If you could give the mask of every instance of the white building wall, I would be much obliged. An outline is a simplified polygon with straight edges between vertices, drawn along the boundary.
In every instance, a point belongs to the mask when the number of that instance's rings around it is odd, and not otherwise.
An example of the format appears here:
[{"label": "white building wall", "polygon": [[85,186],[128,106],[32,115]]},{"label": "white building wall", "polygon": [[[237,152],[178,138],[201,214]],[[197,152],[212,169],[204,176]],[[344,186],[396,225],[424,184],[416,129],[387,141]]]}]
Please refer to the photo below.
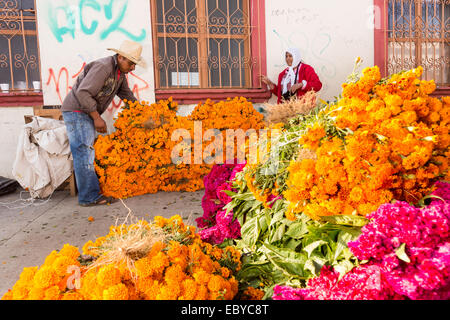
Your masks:
[{"label": "white building wall", "polygon": [[16,155],[18,139],[24,124],[24,116],[29,115],[33,115],[33,107],[0,107],[0,137],[1,141],[0,148],[0,176],[12,179],[12,170]]},{"label": "white building wall", "polygon": [[316,71],[323,84],[323,88],[320,93],[323,100],[332,100],[334,96],[338,96],[341,92],[341,85],[352,71],[355,59],[359,56],[364,60],[364,66],[372,66],[374,62],[373,0],[279,0],[275,1],[267,0],[266,5],[267,60],[268,76],[273,82],[277,81],[279,73],[286,68],[284,49],[291,47],[299,47],[304,62],[312,66]]}]

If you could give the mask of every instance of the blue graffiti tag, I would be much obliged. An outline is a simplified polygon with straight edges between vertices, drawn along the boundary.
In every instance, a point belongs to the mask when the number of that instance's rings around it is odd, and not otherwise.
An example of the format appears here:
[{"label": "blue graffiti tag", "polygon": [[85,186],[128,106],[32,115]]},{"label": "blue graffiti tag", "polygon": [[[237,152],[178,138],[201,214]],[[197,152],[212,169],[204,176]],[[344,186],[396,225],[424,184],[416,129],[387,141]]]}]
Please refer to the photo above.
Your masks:
[{"label": "blue graffiti tag", "polygon": [[[73,6],[69,6],[66,0],[65,4],[54,7],[52,2],[48,4],[48,24],[57,41],[61,43],[64,41],[63,36],[69,34],[74,40],[76,36],[76,23],[78,17],[81,32],[87,35],[92,35],[96,33],[101,26],[99,21],[94,18],[89,22],[87,20],[88,17],[95,17],[96,15],[89,15],[85,13],[90,9],[100,13],[103,11],[105,17],[109,25],[101,30],[99,36],[101,40],[106,40],[113,32],[120,32],[132,40],[139,42],[145,40],[147,33],[144,28],[136,35],[125,29],[121,25],[127,13],[128,5],[128,0],[110,0],[103,6],[96,0],[79,0],[77,5]],[[61,25],[58,21],[58,15],[62,13],[62,17],[66,21],[66,25]]]},{"label": "blue graffiti tag", "polygon": [[[146,30],[144,29],[141,30],[141,34],[137,37],[126,30],[120,27],[120,25],[124,19],[125,15],[128,5],[128,0],[126,0],[122,5],[121,10],[120,8],[119,13],[108,29],[107,29],[101,33],[101,39],[103,40],[107,38],[111,32],[117,31],[122,33],[132,40],[137,41],[141,41],[145,39],[146,35]],[[108,5],[104,6],[105,14],[106,18],[110,21],[113,17],[113,5],[118,2],[114,0],[110,0]]]},{"label": "blue graffiti tag", "polygon": [[[75,25],[76,19],[75,15],[73,11],[70,7],[60,6],[56,7],[50,6],[48,8],[48,24],[52,32],[56,38],[58,42],[63,42],[63,35],[69,33],[74,40],[75,37],[75,32],[76,28]],[[67,21],[67,26],[59,27],[57,19],[59,11],[63,13],[66,21]]]},{"label": "blue graffiti tag", "polygon": [[85,6],[93,9],[99,12],[103,9],[101,7],[96,0],[81,0],[79,4],[79,9],[80,23],[82,31],[87,35],[91,35],[91,34],[95,33],[96,30],[99,24],[97,20],[92,21],[92,23],[90,27],[86,27],[86,26],[84,22],[83,10]]}]

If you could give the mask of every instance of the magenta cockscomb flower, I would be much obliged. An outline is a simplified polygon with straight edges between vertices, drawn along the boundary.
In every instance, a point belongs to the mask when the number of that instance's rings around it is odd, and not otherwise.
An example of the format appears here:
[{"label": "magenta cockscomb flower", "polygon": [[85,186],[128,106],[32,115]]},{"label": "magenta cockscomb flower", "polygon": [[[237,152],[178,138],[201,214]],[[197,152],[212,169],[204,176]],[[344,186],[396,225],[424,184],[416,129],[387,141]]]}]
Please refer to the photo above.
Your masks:
[{"label": "magenta cockscomb flower", "polygon": [[233,212],[229,212],[227,215],[225,210],[217,212],[216,219],[217,224],[213,227],[202,230],[199,233],[203,242],[204,241],[213,244],[219,244],[223,243],[225,239],[235,239],[241,237],[241,227],[238,221],[236,220],[233,221]]},{"label": "magenta cockscomb flower", "polygon": [[203,216],[195,220],[199,228],[204,228],[211,227],[215,225],[215,216],[218,211],[222,209],[225,204],[219,199],[217,189],[223,184],[227,183],[233,170],[234,166],[230,165],[215,165],[207,176],[204,177],[205,193],[202,199]]},{"label": "magenta cockscomb flower", "polygon": [[436,191],[432,193],[440,198],[434,198],[429,206],[418,208],[412,206],[404,202],[383,205],[376,211],[367,216],[371,222],[362,228],[362,233],[357,240],[348,243],[348,247],[357,258],[369,262],[355,268],[346,274],[338,281],[339,274],[330,267],[323,267],[320,277],[309,280],[307,288],[303,289],[296,289],[285,287],[279,287],[274,290],[274,299],[331,299],[336,300],[383,299],[433,299],[446,300],[450,298],[450,183],[438,182]]},{"label": "magenta cockscomb flower", "polygon": [[[435,185],[436,189],[433,193],[432,191],[432,195],[439,197],[448,202],[449,200],[450,202],[450,183],[447,183],[442,181],[438,181]],[[433,202],[439,202],[440,200],[434,197]]]},{"label": "magenta cockscomb flower", "polygon": [[365,265],[348,272],[339,282],[339,273],[331,267],[326,266],[322,268],[320,277],[309,279],[306,289],[297,289],[286,287],[275,287],[273,299],[276,300],[393,300],[404,299],[404,297],[396,293],[390,285],[383,278],[378,266],[372,265]]},{"label": "magenta cockscomb flower", "polygon": [[202,240],[214,244],[220,244],[226,239],[235,239],[241,236],[240,231],[241,227],[238,221],[233,219],[233,211],[226,215],[223,209],[226,205],[232,201],[231,197],[224,192],[227,191],[235,191],[232,187],[232,181],[236,176],[236,174],[244,169],[245,164],[239,164],[235,162],[235,164],[215,165],[209,174],[204,178],[205,190],[205,194],[202,200],[203,217],[196,219],[197,225],[201,229],[200,234]]}]

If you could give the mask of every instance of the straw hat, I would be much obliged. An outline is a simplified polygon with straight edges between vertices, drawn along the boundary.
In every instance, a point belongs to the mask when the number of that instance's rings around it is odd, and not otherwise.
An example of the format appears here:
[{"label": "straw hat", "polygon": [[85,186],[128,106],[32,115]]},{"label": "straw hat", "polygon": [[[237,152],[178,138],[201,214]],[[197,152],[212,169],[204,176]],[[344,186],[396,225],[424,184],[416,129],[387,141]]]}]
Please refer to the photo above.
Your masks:
[{"label": "straw hat", "polygon": [[142,45],[136,42],[128,40],[125,40],[122,44],[120,48],[121,49],[108,48],[108,50],[113,51],[124,57],[128,59],[137,65],[142,66],[140,67],[146,68],[146,63],[142,57],[141,58],[142,50],[143,50]]}]

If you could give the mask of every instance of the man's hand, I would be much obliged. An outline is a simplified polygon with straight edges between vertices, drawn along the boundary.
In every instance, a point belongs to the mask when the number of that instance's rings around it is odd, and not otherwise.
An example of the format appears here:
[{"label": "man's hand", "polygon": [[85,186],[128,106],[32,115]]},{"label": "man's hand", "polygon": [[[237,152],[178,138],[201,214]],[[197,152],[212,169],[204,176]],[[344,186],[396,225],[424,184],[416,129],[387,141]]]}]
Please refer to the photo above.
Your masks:
[{"label": "man's hand", "polygon": [[101,117],[95,120],[94,121],[94,125],[97,132],[102,133],[107,133],[107,126],[105,121],[104,121]]},{"label": "man's hand", "polygon": [[107,133],[107,127],[106,123],[97,111],[90,113],[91,118],[93,119],[95,128],[97,132],[102,133]]}]

